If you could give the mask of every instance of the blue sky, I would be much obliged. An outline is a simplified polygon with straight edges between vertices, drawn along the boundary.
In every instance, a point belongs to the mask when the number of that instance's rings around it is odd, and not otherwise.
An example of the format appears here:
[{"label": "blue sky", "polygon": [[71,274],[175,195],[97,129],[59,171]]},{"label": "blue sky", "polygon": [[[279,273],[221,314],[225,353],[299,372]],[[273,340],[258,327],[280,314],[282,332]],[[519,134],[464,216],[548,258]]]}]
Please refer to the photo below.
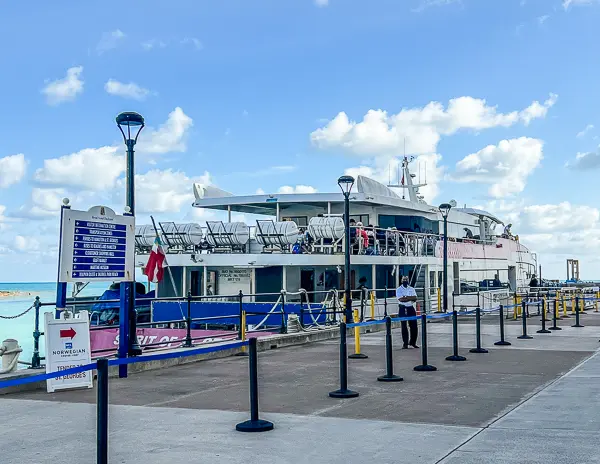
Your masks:
[{"label": "blue sky", "polygon": [[0,281],[53,280],[56,270],[57,213],[62,196],[68,196],[78,210],[103,202],[122,210],[122,141],[113,119],[120,111],[133,110],[144,114],[148,126],[141,134],[136,168],[142,221],[151,213],[160,218],[205,220],[208,213],[190,212],[191,182],[200,178],[235,193],[276,192],[282,188],[336,191],[336,178],[345,171],[367,174],[386,182],[390,159],[402,154],[405,137],[410,152],[418,155],[432,185],[424,192],[433,204],[452,199],[475,206],[482,206],[510,219],[531,248],[538,250],[548,273],[563,278],[565,257],[581,258],[583,278],[600,278],[600,265],[588,250],[600,250],[600,216],[595,204],[600,124],[595,111],[600,102],[597,84],[600,2],[587,0],[293,0],[151,1],[122,3],[112,8],[104,2],[3,2],[0,6],[0,107],[0,260]]}]

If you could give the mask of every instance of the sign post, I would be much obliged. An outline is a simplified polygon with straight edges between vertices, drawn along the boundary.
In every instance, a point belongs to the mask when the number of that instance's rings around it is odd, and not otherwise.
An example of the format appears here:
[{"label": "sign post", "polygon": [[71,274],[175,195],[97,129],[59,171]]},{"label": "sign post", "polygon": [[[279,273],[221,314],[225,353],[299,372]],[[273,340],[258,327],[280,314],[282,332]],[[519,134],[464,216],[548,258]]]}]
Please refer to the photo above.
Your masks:
[{"label": "sign post", "polygon": [[[52,313],[45,313],[46,372],[48,373],[81,366],[91,363],[91,355],[88,311],[81,311],[73,317],[69,317],[63,312],[57,320]],[[61,390],[77,388],[93,388],[93,378],[91,370],[47,380],[47,392],[51,393],[57,390]]]}]

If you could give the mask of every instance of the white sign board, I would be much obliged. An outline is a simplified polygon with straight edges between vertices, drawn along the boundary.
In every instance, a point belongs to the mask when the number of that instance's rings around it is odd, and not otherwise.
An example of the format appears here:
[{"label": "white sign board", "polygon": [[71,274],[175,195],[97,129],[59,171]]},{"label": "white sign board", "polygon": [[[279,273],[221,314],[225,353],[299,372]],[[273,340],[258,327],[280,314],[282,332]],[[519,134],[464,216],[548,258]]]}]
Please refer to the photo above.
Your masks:
[{"label": "white sign board", "polygon": [[102,206],[94,206],[88,212],[69,209],[63,209],[59,264],[59,282],[85,282],[100,281],[129,282],[134,280],[135,274],[134,257],[135,221],[133,216],[126,216],[116,215],[112,209]]},{"label": "white sign board", "polygon": [[[73,317],[65,318],[66,312],[61,312],[61,319],[55,319],[53,313],[45,313],[45,337],[46,369],[47,373],[63,370],[84,365],[91,363],[91,355],[88,311],[82,311]],[[47,389],[49,393],[59,390],[77,388],[93,388],[93,382],[92,371],[86,371],[79,373],[73,374],[47,380]]]},{"label": "white sign board", "polygon": [[251,290],[251,269],[245,268],[223,268],[218,270],[218,283],[217,287],[219,295],[237,295],[240,290],[244,293],[249,293]]}]

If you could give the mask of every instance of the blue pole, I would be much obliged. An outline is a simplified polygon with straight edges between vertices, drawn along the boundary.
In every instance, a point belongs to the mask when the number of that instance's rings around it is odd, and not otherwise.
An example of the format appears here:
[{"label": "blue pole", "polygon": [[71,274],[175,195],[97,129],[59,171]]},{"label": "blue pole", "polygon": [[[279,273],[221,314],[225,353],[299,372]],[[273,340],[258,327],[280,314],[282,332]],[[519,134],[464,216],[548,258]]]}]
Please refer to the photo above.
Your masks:
[{"label": "blue pole", "polygon": [[[127,358],[130,343],[129,336],[130,336],[129,329],[129,310],[128,305],[131,286],[129,285],[120,285],[120,301],[119,324],[119,337],[118,358]],[[119,365],[119,378],[127,378],[127,365]]]},{"label": "blue pole", "polygon": [[[67,290],[67,282],[60,282],[60,264],[57,276],[56,305],[55,318],[60,318],[60,313],[65,310],[66,306]],[[63,204],[61,207],[61,211],[59,235],[59,248],[58,255],[60,260],[62,249],[62,231],[64,211],[71,208],[68,204]]]}]

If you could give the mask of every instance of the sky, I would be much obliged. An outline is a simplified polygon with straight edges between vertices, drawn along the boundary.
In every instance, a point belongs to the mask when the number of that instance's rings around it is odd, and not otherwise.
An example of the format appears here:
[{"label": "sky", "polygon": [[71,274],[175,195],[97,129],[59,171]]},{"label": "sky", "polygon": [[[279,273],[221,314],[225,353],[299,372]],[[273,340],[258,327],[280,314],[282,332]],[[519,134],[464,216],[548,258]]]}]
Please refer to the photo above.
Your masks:
[{"label": "sky", "polygon": [[56,278],[60,204],[66,196],[75,210],[103,204],[122,214],[124,206],[125,147],[114,117],[122,111],[138,111],[147,121],[136,146],[136,223],[148,223],[150,214],[161,220],[200,222],[221,217],[219,213],[191,208],[193,182],[211,184],[235,194],[309,192],[336,192],[339,174],[363,174],[387,184],[403,153],[416,157],[410,168],[429,184],[421,190],[430,205],[455,200],[460,205],[484,208],[511,223],[522,242],[537,253],[546,278],[566,278],[566,258],[579,258],[582,279],[600,279],[600,214],[596,200],[600,170],[599,72],[600,0],[207,0],[135,1],[120,3],[34,0],[33,2],[0,2],[0,214],[0,281],[51,281]]}]

